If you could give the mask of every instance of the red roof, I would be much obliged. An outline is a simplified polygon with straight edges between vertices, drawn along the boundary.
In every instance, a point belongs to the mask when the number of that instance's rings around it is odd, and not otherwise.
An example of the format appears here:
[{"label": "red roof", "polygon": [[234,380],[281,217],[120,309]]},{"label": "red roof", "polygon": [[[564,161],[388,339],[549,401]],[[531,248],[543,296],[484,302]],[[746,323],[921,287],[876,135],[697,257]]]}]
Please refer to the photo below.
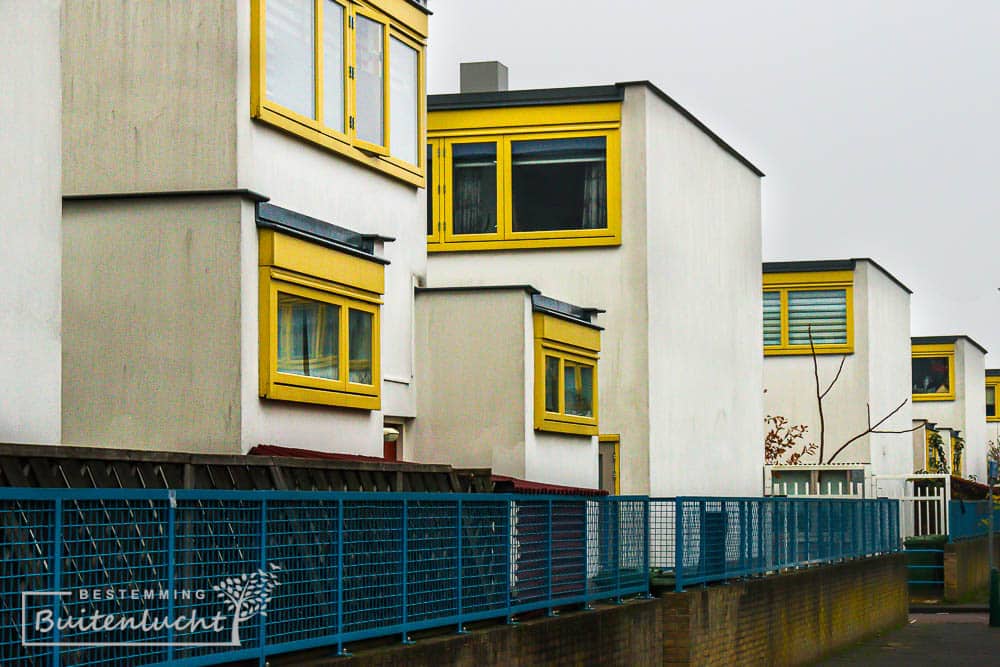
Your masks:
[{"label": "red roof", "polygon": [[[494,484],[495,491],[501,491],[528,494],[545,494],[587,496],[602,496],[609,495],[607,491],[600,489],[585,488],[541,483],[523,480],[507,476],[493,474],[491,477]],[[510,489],[496,488],[506,486],[510,485]]]},{"label": "red roof", "polygon": [[344,461],[386,462],[384,458],[350,454],[323,452],[297,448],[293,448],[274,445],[257,445],[248,452],[249,455],[264,456],[288,457],[322,459]]}]

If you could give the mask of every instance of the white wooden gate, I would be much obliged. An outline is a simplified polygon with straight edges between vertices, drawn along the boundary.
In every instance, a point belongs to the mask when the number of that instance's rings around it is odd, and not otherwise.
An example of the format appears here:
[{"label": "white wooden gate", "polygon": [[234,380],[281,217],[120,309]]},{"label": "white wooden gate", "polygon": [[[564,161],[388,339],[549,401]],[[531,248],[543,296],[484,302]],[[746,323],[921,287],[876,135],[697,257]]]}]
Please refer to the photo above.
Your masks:
[{"label": "white wooden gate", "polygon": [[950,485],[950,476],[946,474],[912,474],[872,476],[872,489],[874,497],[884,497],[897,498],[900,502],[900,538],[934,535],[947,535],[949,530],[948,521],[948,510],[951,492]]}]

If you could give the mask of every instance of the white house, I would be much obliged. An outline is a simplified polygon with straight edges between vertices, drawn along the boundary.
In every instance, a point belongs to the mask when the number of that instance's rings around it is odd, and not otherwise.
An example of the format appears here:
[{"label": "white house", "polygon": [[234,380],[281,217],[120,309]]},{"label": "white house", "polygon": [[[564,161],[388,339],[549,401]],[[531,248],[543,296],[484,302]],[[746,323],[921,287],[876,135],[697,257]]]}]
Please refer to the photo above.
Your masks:
[{"label": "white house", "polygon": [[[802,457],[799,466],[765,469],[764,490],[770,494],[773,484],[812,485],[812,492],[836,493],[843,483],[850,488],[870,475],[907,474],[913,472],[912,436],[904,430],[911,428],[910,388],[907,380],[910,363],[910,290],[875,261],[865,258],[839,260],[772,262],[763,265],[763,307],[764,399],[766,415],[784,417],[791,424],[808,427],[795,451],[812,442],[816,450]],[[817,395],[817,371],[822,399],[822,419]],[[867,433],[870,421],[881,432]]]},{"label": "white house", "polygon": [[494,474],[543,483],[588,488],[598,487],[599,400],[601,328],[593,323],[597,310],[567,304],[545,296],[528,285],[461,288],[430,288],[417,291],[417,370],[424,389],[418,393],[418,414],[406,457],[423,462],[439,462],[465,468],[490,468]]},{"label": "white house", "polygon": [[60,265],[61,230],[60,169],[61,120],[59,103],[62,89],[59,46],[60,4],[59,0],[6,0],[0,4],[0,94],[0,216],[3,232],[0,260],[6,274],[0,300],[0,442],[49,443],[60,441],[61,310]]},{"label": "white house", "polygon": [[426,243],[420,231],[426,205],[424,72],[427,8],[413,0],[358,0],[349,3],[270,0],[193,2],[176,12],[142,0],[65,3],[62,28],[64,174],[62,428],[67,444],[238,453],[263,442],[313,450],[382,456],[384,427],[393,426],[405,436],[416,409],[413,334],[413,287],[426,273]]},{"label": "white house", "polygon": [[[948,471],[956,475],[986,480],[987,433],[984,412],[986,404],[985,371],[985,349],[968,336],[962,335],[912,337],[912,382],[913,416],[934,423],[938,432],[942,436]],[[956,457],[957,445],[964,441],[964,450]]]},{"label": "white house", "polygon": [[505,70],[498,62],[463,66],[463,93],[430,96],[428,159],[433,162],[427,223],[429,288],[527,284],[565,302],[606,309],[595,321],[602,327],[599,387],[599,428],[607,460],[618,451],[621,493],[679,494],[751,494],[759,491],[762,426],[760,323],[761,227],[759,170],[670,97],[648,81],[600,86],[507,91]]}]

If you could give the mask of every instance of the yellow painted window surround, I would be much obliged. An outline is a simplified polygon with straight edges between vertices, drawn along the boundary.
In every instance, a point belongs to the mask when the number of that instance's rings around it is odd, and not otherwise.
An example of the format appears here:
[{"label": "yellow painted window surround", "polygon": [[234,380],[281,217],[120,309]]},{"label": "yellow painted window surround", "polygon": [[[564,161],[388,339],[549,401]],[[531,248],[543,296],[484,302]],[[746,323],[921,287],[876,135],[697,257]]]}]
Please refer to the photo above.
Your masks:
[{"label": "yellow painted window surround", "polygon": [[937,450],[931,444],[932,435],[938,432],[929,428],[925,428],[925,453],[926,465],[925,469],[929,471],[936,470],[939,468],[938,454]]},{"label": "yellow painted window surround", "polygon": [[[308,33],[304,47],[312,57],[298,58],[304,62],[281,63],[295,73],[297,64],[305,70],[297,74],[311,81],[309,97],[297,111],[268,97],[268,0],[251,0],[251,117],[418,187],[425,186],[424,130],[426,122],[425,69],[426,14],[404,0],[317,0],[281,1],[282,15],[275,16],[275,26],[297,21],[293,27]],[[413,119],[393,115],[392,99],[403,95],[415,106]],[[393,119],[398,120],[396,132],[405,132],[405,158],[393,135]],[[342,40],[337,50],[329,49],[330,41]],[[381,88],[381,95],[371,95],[373,85]],[[302,14],[289,16],[291,10]],[[335,75],[327,70],[337,67]],[[279,0],[273,0],[276,12]]]},{"label": "yellow painted window surround", "polygon": [[952,342],[944,344],[912,344],[912,367],[913,401],[955,401],[955,346]]},{"label": "yellow painted window surround", "polygon": [[[431,112],[428,117],[428,153],[432,158],[433,172],[429,173],[428,252],[621,245],[621,104],[616,102],[603,103],[444,111]],[[573,145],[576,150],[603,151],[604,167],[603,220],[588,223],[581,221],[581,228],[526,231],[514,230],[514,167],[533,162],[536,169],[546,161],[550,166],[580,160],[579,164],[599,164],[592,155],[560,160],[528,157],[528,151],[540,151],[552,139],[551,147]],[[472,166],[489,170],[477,195],[486,219],[476,232],[464,230],[456,222],[455,197],[457,192],[454,178],[456,164],[471,164],[465,154],[471,154]]]},{"label": "yellow painted window surround", "polygon": [[812,352],[808,339],[808,330],[802,327],[814,321],[813,342],[817,354],[850,354],[854,352],[854,324],[853,291],[854,276],[852,271],[765,273],[763,279],[764,323],[764,356],[807,355]]},{"label": "yellow painted window surround", "polygon": [[[997,406],[996,402],[998,397],[1000,397],[1000,376],[991,376],[986,376],[986,390],[988,394],[987,399],[987,409],[986,418],[988,422],[1000,422],[1000,414],[998,414]],[[992,403],[990,400],[991,396],[989,394],[992,390]]]},{"label": "yellow painted window surround", "polygon": [[533,319],[535,350],[535,395],[534,426],[536,430],[583,435],[598,435],[598,362],[600,347],[600,330],[547,314],[535,312]]},{"label": "yellow painted window surround", "polygon": [[380,295],[384,293],[384,269],[382,264],[266,229],[259,231],[259,393],[262,398],[373,410],[380,409]]}]

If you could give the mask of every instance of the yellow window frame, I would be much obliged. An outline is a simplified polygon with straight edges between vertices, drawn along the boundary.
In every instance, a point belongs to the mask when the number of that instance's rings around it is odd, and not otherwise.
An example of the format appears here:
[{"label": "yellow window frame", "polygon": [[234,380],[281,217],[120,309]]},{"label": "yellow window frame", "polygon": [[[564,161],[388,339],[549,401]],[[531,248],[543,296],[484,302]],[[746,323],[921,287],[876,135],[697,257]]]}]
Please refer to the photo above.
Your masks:
[{"label": "yellow window frame", "polygon": [[947,358],[949,370],[949,391],[945,393],[921,394],[911,394],[911,398],[915,402],[944,401],[955,401],[955,344],[948,343],[946,344],[912,344],[911,358]]},{"label": "yellow window frame", "polygon": [[[598,364],[600,345],[600,334],[598,330],[541,313],[535,313],[533,320],[535,341],[535,375],[534,426],[536,430],[591,436],[598,436]],[[565,369],[567,364],[592,368],[592,417],[566,414],[565,401]],[[546,409],[546,356],[558,359],[558,412],[551,412]]]},{"label": "yellow window frame", "polygon": [[428,181],[428,190],[426,195],[431,203],[431,231],[427,236],[427,245],[443,243],[444,227],[444,200],[440,195],[443,185],[444,139],[434,139],[428,141],[427,146],[431,153],[431,162],[427,169]]},{"label": "yellow window frame", "polygon": [[[442,155],[438,160],[443,166],[435,175],[439,184],[430,195],[440,199],[435,209],[441,217],[435,233],[428,237],[428,252],[588,246],[612,246],[621,244],[621,103],[598,103],[499,109],[482,109],[435,112],[428,116],[429,140]],[[607,227],[593,230],[559,230],[532,232],[513,232],[512,170],[511,147],[513,142],[523,140],[544,140],[604,136],[606,144]],[[450,145],[459,142],[497,142],[498,179],[498,232],[486,239],[480,235],[457,235],[452,232],[451,204],[452,182]]]},{"label": "yellow window frame", "polygon": [[619,434],[599,434],[599,444],[614,444],[612,449],[614,460],[613,470],[614,478],[613,492],[615,496],[621,494],[621,443]]},{"label": "yellow window frame", "polygon": [[[314,71],[315,119],[304,116],[266,97],[266,0],[251,0],[251,116],[278,129],[352,159],[374,169],[419,187],[425,187],[425,157],[421,149],[426,130],[425,80],[426,76],[426,17],[418,16],[418,11],[405,6],[405,0],[314,0]],[[355,79],[349,75],[356,67],[355,17],[361,15],[383,25],[383,146],[360,140],[355,129],[356,107]],[[413,164],[389,154],[391,125],[390,106],[390,37],[395,37],[418,51],[417,163]],[[334,3],[344,8],[344,111],[345,127],[338,130],[324,124],[324,77],[322,36],[326,2]]]},{"label": "yellow window frame", "polygon": [[[381,409],[380,326],[380,295],[384,290],[384,270],[382,265],[329,248],[323,247],[270,230],[261,230],[259,237],[259,396],[268,399],[372,410]],[[304,376],[279,371],[278,346],[278,292],[339,307],[338,380]],[[372,319],[371,346],[371,384],[350,382],[350,344],[349,315],[351,310],[369,313]]]},{"label": "yellow window frame", "polygon": [[807,344],[793,345],[789,343],[789,318],[788,309],[790,292],[805,291],[844,290],[846,302],[846,344],[818,344],[814,346],[816,354],[854,354],[854,305],[853,294],[854,278],[852,270],[808,273],[764,273],[763,278],[763,293],[780,293],[780,345],[763,345],[764,356],[783,356],[812,354],[812,347]]},{"label": "yellow window frame", "polygon": [[[986,379],[985,385],[987,389],[993,386],[995,394],[995,406],[997,399],[1000,399],[1000,376],[987,376]],[[996,414],[993,416],[986,415],[986,422],[1000,422],[1000,408],[995,409]]]},{"label": "yellow window frame", "polygon": [[940,467],[937,464],[937,455],[936,450],[931,447],[931,435],[938,432],[929,428],[925,428],[925,470],[936,470]]}]

